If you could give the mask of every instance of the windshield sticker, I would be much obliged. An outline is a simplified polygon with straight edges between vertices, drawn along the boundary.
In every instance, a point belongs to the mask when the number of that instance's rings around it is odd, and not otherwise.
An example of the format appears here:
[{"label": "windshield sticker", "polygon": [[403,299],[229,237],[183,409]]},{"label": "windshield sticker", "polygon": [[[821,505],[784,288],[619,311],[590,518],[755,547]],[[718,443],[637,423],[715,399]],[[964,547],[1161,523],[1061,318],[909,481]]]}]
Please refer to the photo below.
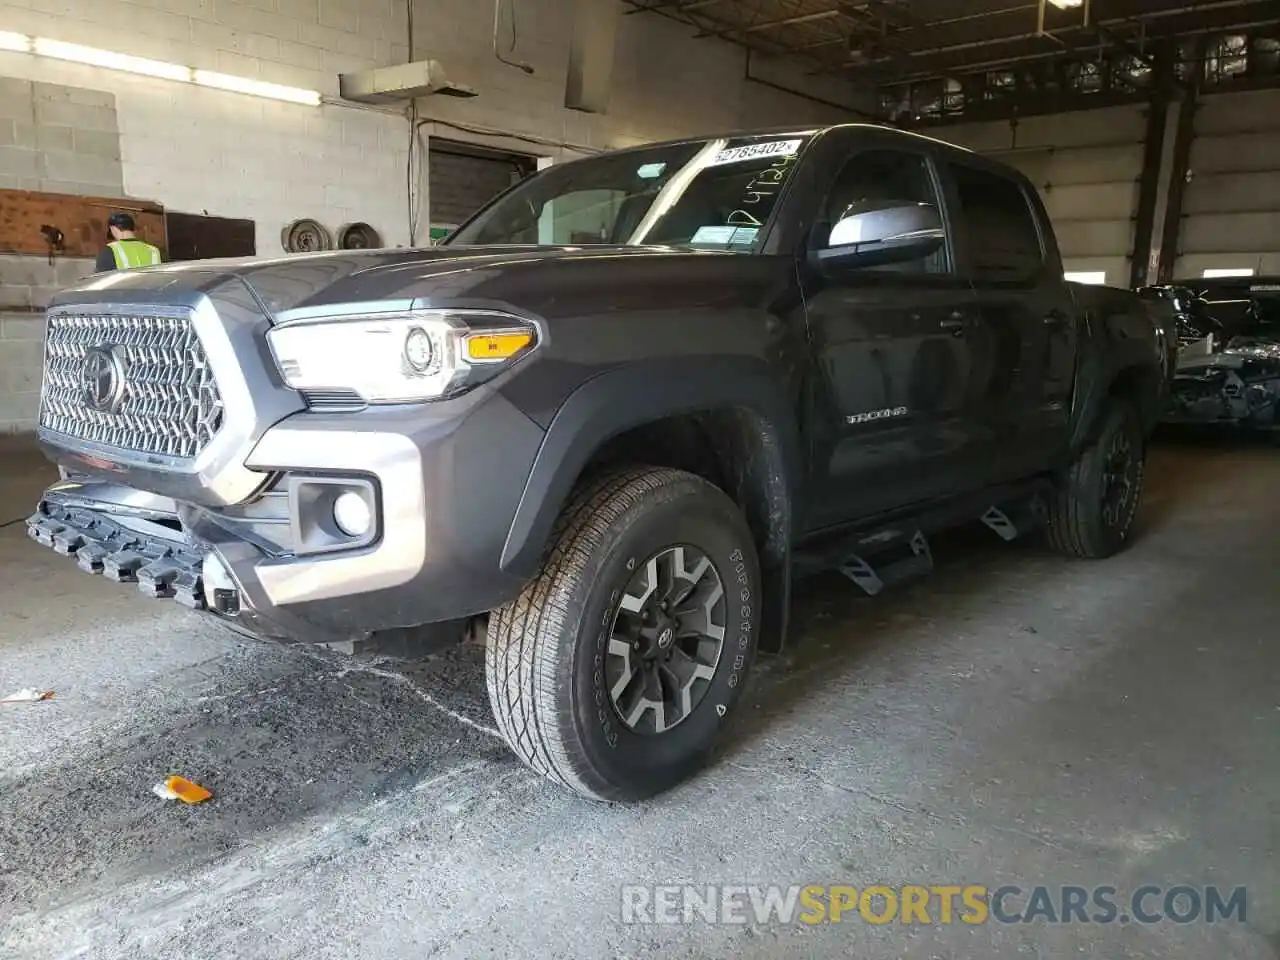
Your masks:
[{"label": "windshield sticker", "polygon": [[730,214],[726,221],[731,225],[757,227],[762,226],[762,219],[755,214],[766,216],[783,183],[798,160],[797,152],[793,151],[785,155],[777,156],[769,167],[754,174],[751,180],[746,186],[739,207]]},{"label": "windshield sticker", "polygon": [[758,233],[758,228],[717,225],[707,225],[698,228],[689,242],[694,245],[701,244],[733,246],[750,246],[755,240]]},{"label": "windshield sticker", "polygon": [[720,151],[707,166],[715,166],[763,158],[792,155],[798,151],[803,141],[799,139],[749,144]]},{"label": "windshield sticker", "polygon": [[637,176],[642,179],[652,179],[661,176],[667,166],[665,162],[643,164],[637,171]]}]

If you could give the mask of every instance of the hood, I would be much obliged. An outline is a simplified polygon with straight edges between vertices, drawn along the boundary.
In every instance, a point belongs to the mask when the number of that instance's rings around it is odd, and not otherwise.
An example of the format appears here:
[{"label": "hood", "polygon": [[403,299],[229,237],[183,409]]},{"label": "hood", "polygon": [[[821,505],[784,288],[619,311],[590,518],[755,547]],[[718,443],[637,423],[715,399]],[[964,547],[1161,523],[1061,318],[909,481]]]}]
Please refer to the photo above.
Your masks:
[{"label": "hood", "polygon": [[498,273],[541,268],[565,262],[587,261],[620,263],[636,259],[736,256],[718,251],[692,251],[683,247],[591,246],[499,246],[404,248],[300,254],[273,258],[224,258],[167,264],[151,268],[100,274],[55,296],[53,304],[109,300],[114,295],[134,303],[171,295],[207,292],[236,277],[251,288],[272,317],[293,310],[340,304],[436,297],[467,296]]}]

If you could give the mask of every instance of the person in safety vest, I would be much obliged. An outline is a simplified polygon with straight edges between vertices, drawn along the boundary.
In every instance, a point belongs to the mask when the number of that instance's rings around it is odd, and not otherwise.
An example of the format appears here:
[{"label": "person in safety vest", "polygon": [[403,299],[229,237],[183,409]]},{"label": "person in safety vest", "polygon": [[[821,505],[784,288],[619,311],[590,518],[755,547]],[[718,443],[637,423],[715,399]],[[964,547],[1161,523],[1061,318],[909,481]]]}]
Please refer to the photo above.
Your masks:
[{"label": "person in safety vest", "polygon": [[135,234],[136,225],[132,216],[128,213],[116,212],[111,214],[107,221],[108,231],[112,239],[99,254],[96,261],[96,271],[105,271],[149,266],[161,263],[161,255],[158,248],[137,238]]}]

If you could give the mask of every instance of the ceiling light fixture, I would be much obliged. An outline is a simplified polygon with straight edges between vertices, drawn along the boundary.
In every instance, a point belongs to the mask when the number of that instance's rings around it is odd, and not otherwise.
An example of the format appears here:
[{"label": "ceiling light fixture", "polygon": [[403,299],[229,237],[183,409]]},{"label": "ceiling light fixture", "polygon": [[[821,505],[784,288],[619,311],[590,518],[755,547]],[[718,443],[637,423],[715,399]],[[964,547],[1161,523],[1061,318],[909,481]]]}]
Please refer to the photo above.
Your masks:
[{"label": "ceiling light fixture", "polygon": [[30,53],[40,56],[178,82],[311,106],[320,106],[321,94],[315,91],[193,68],[50,39],[0,31],[0,50]]},{"label": "ceiling light fixture", "polygon": [[22,34],[0,31],[0,50],[23,52],[30,52],[31,44],[31,38]]},{"label": "ceiling light fixture", "polygon": [[32,49],[38,55],[71,62],[95,66],[164,79],[186,82],[190,80],[190,69],[182,66],[44,38],[33,39]]},{"label": "ceiling light fixture", "polygon": [[193,70],[193,81],[199,85],[257,96],[315,106],[320,103],[320,96],[318,92],[203,70]]},{"label": "ceiling light fixture", "polygon": [[1059,9],[1072,9],[1081,7],[1083,4],[1083,0],[1047,0],[1050,4]]}]

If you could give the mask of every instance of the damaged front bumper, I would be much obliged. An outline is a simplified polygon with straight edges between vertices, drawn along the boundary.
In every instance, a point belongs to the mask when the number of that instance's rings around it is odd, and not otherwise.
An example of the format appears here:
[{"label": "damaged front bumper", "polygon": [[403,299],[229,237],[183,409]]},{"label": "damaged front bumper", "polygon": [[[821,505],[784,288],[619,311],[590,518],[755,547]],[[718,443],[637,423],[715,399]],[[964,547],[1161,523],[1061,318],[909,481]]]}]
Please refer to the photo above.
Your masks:
[{"label": "damaged front bumper", "polygon": [[[46,490],[27,525],[31,539],[74,558],[84,571],[135,584],[145,596],[177,600],[257,635],[302,642],[359,642],[379,633],[457,621],[490,611],[517,596],[528,575],[501,563],[545,431],[491,384],[425,404],[388,404],[365,408],[304,396],[284,386],[265,340],[273,319],[241,277],[195,268],[178,283],[141,271],[105,288],[91,286],[59,295],[50,309],[38,440],[63,479]],[[105,402],[88,397],[84,377],[88,361],[104,366],[103,381],[114,390]]]},{"label": "damaged front bumper", "polygon": [[[388,411],[366,416],[308,413],[288,418],[267,431],[245,461],[260,479],[257,493],[235,504],[219,505],[177,498],[134,468],[113,472],[101,467],[101,457],[82,454],[56,438],[41,436],[64,478],[46,490],[26,526],[32,540],[75,560],[82,571],[136,586],[147,597],[172,600],[216,617],[244,633],[285,641],[334,644],[362,643],[402,629],[459,622],[507,603],[522,589],[525,577],[500,567],[499,560],[524,483],[476,483],[475,477],[495,477],[495,462],[523,449],[531,461],[542,432],[504,400],[496,397],[481,405],[475,397],[440,403],[430,421],[415,411]],[[335,495],[360,491],[367,499],[372,524],[366,535],[352,536],[334,524]]]},{"label": "damaged front bumper", "polygon": [[25,522],[30,539],[74,560],[81,571],[124,584],[133,583],[146,598],[174,600],[188,609],[210,613],[236,631],[246,635],[288,641],[331,642],[353,639],[350,633],[328,630],[269,603],[253,585],[241,582],[232,571],[236,563],[252,562],[258,555],[247,543],[230,543],[222,547],[194,538],[184,531],[176,513],[113,502],[87,500],[76,492],[79,484],[63,482],[46,491],[36,511]]},{"label": "damaged front bumper", "polygon": [[27,519],[28,535],[37,542],[64,556],[74,556],[80,569],[120,583],[136,582],[141,593],[152,598],[173,598],[191,609],[204,610],[208,606],[203,583],[204,564],[208,553],[193,545],[173,542],[124,527],[104,514],[68,506],[53,495],[43,500],[38,511]]}]

